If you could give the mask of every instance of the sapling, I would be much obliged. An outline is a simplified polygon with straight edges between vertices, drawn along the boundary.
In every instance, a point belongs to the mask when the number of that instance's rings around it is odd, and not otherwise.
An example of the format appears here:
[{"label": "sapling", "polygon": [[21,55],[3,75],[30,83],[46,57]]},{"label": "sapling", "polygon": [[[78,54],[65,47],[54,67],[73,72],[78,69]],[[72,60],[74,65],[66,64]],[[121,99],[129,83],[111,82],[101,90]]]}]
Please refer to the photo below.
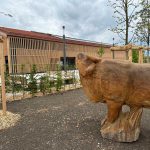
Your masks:
[{"label": "sapling", "polygon": [[37,69],[36,65],[34,64],[31,69],[31,72],[29,78],[28,88],[30,92],[32,95],[32,96],[36,95],[34,94],[37,93],[37,88],[38,90],[37,85],[37,81],[36,77]]}]

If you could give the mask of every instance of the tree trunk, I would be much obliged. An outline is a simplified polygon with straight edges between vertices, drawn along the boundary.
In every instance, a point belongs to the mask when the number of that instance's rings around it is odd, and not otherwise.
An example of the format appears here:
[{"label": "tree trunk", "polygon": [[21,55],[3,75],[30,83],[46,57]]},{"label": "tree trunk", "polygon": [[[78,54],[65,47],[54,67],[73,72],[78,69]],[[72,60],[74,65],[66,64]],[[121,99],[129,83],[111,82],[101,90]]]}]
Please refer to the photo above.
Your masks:
[{"label": "tree trunk", "polygon": [[[150,45],[150,22],[148,20],[148,31],[147,44],[148,48]],[[150,51],[148,49],[148,64],[150,62],[149,58],[150,56],[149,55]]]},{"label": "tree trunk", "polygon": [[[147,44],[148,48],[150,45],[150,22],[149,18],[150,14],[149,8],[148,9],[148,31]],[[148,49],[148,64],[150,62],[149,57],[149,53],[150,51]],[[149,4],[148,0],[147,1],[147,5],[149,6]]]},{"label": "tree trunk", "polygon": [[148,19],[148,31],[147,44],[149,48],[150,42],[150,23]]},{"label": "tree trunk", "polygon": [[128,11],[128,0],[126,0],[125,3],[125,7],[126,21],[126,32],[125,41],[125,45],[129,44],[128,43],[128,34],[129,24]]}]

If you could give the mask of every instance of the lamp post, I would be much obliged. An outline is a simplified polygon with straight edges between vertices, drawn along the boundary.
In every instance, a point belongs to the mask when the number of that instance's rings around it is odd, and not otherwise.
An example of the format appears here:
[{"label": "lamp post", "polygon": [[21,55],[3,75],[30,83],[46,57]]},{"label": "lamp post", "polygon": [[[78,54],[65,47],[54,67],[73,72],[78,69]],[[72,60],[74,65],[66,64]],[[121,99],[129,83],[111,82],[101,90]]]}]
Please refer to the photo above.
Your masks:
[{"label": "lamp post", "polygon": [[66,71],[66,45],[65,41],[66,43],[65,36],[65,26],[62,26],[63,30],[63,42],[64,46],[63,47],[63,51],[64,63],[63,62],[64,67],[64,71]]},{"label": "lamp post", "polygon": [[114,42],[115,38],[113,36],[113,48],[114,46]]},{"label": "lamp post", "polygon": [[[113,52],[112,50],[112,54],[113,60],[115,57],[114,50]],[[114,36],[113,38],[113,48],[114,46]]]}]

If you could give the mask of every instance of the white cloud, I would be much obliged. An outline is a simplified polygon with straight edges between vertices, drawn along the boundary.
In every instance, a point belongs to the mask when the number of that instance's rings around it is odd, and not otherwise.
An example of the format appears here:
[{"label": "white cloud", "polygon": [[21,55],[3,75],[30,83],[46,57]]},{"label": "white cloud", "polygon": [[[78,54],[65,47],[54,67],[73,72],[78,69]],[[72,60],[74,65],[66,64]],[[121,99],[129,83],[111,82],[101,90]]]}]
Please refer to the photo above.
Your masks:
[{"label": "white cloud", "polygon": [[6,17],[1,15],[0,18],[0,26],[4,26],[23,29],[28,30],[32,30],[54,34],[62,35],[62,25],[66,25],[66,35],[68,36],[85,39],[99,41],[112,43],[112,38],[114,35],[107,29],[111,27],[110,26],[114,24],[113,20],[111,16],[113,11],[107,5],[107,0],[94,0],[96,1],[90,0],[35,0],[6,0],[1,2],[1,7],[0,11],[12,14],[13,18]]}]

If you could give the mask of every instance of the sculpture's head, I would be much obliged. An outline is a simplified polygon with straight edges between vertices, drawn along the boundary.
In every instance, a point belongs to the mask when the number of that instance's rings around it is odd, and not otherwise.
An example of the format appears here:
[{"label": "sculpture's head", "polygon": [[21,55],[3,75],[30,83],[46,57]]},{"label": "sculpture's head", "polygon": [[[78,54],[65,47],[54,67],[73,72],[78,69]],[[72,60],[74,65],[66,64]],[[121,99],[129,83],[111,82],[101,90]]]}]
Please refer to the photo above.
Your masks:
[{"label": "sculpture's head", "polygon": [[92,74],[95,69],[96,65],[96,62],[97,64],[100,60],[101,62],[101,59],[94,57],[88,56],[82,53],[79,53],[77,56],[76,60],[77,66],[77,67],[79,70],[81,76],[86,76]]},{"label": "sculpture's head", "polygon": [[79,53],[77,56],[76,61],[78,70],[79,70],[81,82],[83,86],[83,88],[86,94],[89,98],[91,101],[95,102],[99,102],[99,101],[103,102],[101,91],[100,88],[101,90],[101,82],[100,78],[96,78],[92,75],[96,75],[99,71],[98,72],[97,68],[100,68],[96,65],[100,63],[98,62],[101,62],[101,59],[94,57],[88,56],[82,53]]}]

